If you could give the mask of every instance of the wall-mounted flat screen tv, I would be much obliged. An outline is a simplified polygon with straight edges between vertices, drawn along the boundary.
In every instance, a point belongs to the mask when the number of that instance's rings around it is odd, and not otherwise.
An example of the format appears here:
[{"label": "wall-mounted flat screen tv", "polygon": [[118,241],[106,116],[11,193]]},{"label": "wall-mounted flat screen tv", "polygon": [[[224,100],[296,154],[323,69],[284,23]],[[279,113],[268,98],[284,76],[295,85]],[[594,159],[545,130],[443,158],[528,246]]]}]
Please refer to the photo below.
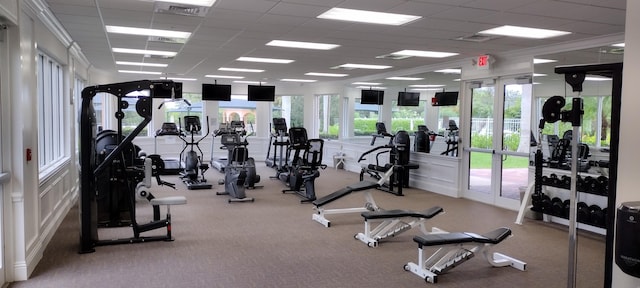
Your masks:
[{"label": "wall-mounted flat screen tv", "polygon": [[361,90],[361,99],[360,103],[363,104],[383,105],[384,90]]},{"label": "wall-mounted flat screen tv", "polygon": [[248,89],[247,100],[250,101],[262,101],[273,102],[275,99],[275,86],[250,85],[248,85]]},{"label": "wall-mounted flat screen tv", "polygon": [[[153,98],[158,98],[169,99],[173,98],[177,99],[182,98],[182,82],[175,82],[168,80],[164,81],[153,81]],[[174,88],[174,95],[172,98],[172,88]]]},{"label": "wall-mounted flat screen tv", "polygon": [[397,104],[397,106],[419,106],[420,97],[420,93],[418,92],[408,92],[402,91],[398,93]]},{"label": "wall-mounted flat screen tv", "polygon": [[202,83],[202,100],[225,101],[231,101],[231,85],[212,84]]},{"label": "wall-mounted flat screen tv", "polygon": [[432,99],[432,106],[453,106],[457,105],[459,92],[455,91],[451,92],[436,92],[433,98]]}]

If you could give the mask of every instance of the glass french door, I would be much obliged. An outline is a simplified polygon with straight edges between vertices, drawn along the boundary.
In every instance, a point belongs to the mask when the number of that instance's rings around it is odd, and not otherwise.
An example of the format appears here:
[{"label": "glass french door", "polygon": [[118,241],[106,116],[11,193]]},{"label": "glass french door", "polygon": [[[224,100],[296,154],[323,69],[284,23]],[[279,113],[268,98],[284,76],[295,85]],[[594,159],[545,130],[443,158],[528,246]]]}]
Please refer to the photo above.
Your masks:
[{"label": "glass french door", "polygon": [[529,77],[520,79],[500,79],[467,83],[468,105],[470,114],[466,140],[463,151],[463,161],[466,168],[464,196],[474,200],[514,210],[518,208],[520,203],[520,195],[528,184],[528,173],[531,126],[531,101],[532,89]]}]

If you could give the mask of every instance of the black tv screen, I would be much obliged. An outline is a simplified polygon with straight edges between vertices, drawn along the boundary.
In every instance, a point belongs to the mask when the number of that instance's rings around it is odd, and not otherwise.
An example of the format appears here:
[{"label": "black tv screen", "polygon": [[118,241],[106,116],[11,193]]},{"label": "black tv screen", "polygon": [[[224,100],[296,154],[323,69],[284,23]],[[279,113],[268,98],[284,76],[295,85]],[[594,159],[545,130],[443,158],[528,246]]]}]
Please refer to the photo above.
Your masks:
[{"label": "black tv screen", "polygon": [[231,85],[210,84],[202,83],[202,100],[227,101],[231,101]]},{"label": "black tv screen", "polygon": [[361,90],[361,99],[360,103],[362,104],[366,104],[383,105],[383,101],[384,91],[382,90]]},{"label": "black tv screen", "polygon": [[433,99],[432,97],[432,106],[453,106],[457,105],[458,97],[459,92],[456,91],[452,92],[436,92],[435,94]]},{"label": "black tv screen", "polygon": [[418,92],[398,92],[397,106],[419,106],[420,97],[420,93]]},{"label": "black tv screen", "polygon": [[252,85],[248,85],[248,95],[247,100],[250,101],[262,101],[273,102],[275,99],[275,86],[264,86]]},{"label": "black tv screen", "polygon": [[[164,81],[158,81],[153,83],[153,98],[158,98],[169,99],[173,98],[177,99],[182,98],[182,82]],[[174,97],[172,97],[172,88],[174,88]]]}]

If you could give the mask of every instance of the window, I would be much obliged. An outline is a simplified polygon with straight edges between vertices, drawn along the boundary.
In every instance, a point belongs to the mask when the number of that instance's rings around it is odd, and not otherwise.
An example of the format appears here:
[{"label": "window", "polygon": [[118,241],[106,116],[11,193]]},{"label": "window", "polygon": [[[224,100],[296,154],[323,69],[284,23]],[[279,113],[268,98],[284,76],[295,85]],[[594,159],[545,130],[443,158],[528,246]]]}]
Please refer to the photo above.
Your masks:
[{"label": "window", "polygon": [[338,139],[339,133],[339,107],[340,95],[319,95],[316,99],[318,103],[317,107],[319,107],[318,120],[318,134],[321,139]]},{"label": "window", "polygon": [[[236,121],[241,120],[245,122],[246,130],[249,136],[255,133],[256,107],[256,103],[248,101],[246,95],[231,95],[231,101],[219,101],[219,106],[218,115],[219,123],[227,123],[231,121]],[[218,127],[212,127],[212,129],[216,129]]]},{"label": "window", "polygon": [[369,136],[376,133],[376,122],[379,122],[379,110],[380,106],[372,104],[360,104],[360,98],[356,98],[355,100],[354,127],[354,136]]},{"label": "window", "polygon": [[39,53],[38,58],[38,70],[37,74],[38,80],[38,161],[39,169],[41,173],[46,170],[53,167],[56,162],[60,161],[66,156],[65,145],[66,134],[64,122],[64,112],[63,114],[65,100],[63,82],[64,76],[62,66],[43,53]]},{"label": "window", "polygon": [[272,105],[272,118],[285,118],[289,127],[304,127],[304,96],[276,96],[274,101]]},{"label": "window", "polygon": [[[85,86],[85,81],[80,78],[76,76],[74,80],[74,99],[75,107],[77,107],[78,112],[74,114],[76,117],[80,117],[80,115],[79,111],[81,108],[82,96],[81,98],[82,90],[83,90]],[[80,142],[79,144],[80,136],[80,125],[76,124],[75,135],[76,143],[76,149],[77,151],[80,147]],[[79,124],[79,120],[75,122]],[[97,115],[97,110],[96,112],[96,117]]]},{"label": "window", "polygon": [[[128,103],[127,107],[122,109],[124,113],[124,117],[122,120],[122,131],[123,135],[128,135],[143,121],[143,117],[138,114],[136,110],[136,104],[139,98],[135,97],[123,97],[120,101]],[[136,136],[148,136],[148,125]]]},{"label": "window", "polygon": [[392,110],[391,131],[396,132],[402,130],[406,131],[410,133],[418,130],[418,125],[425,125],[426,111],[426,106],[427,101],[421,99],[418,106],[397,106],[397,100],[392,100]]}]

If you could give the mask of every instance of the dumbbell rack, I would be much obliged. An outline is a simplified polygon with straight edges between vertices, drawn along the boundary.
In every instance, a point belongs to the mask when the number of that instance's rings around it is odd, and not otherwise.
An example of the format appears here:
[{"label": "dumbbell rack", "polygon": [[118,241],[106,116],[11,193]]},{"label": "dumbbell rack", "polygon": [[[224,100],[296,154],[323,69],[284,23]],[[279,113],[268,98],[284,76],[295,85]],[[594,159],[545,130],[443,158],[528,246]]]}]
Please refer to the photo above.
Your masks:
[{"label": "dumbbell rack", "polygon": [[[605,222],[607,210],[608,178],[602,175],[593,173],[581,173],[577,181],[578,194],[580,201],[578,204],[578,228],[587,231],[593,232],[602,235],[606,235],[606,222]],[[543,203],[532,203],[531,211],[542,213],[543,217],[543,221],[556,223],[564,225],[568,225],[568,201],[571,183],[570,171],[560,169],[548,168],[544,168],[542,180],[543,190],[544,195],[542,199]]]}]

